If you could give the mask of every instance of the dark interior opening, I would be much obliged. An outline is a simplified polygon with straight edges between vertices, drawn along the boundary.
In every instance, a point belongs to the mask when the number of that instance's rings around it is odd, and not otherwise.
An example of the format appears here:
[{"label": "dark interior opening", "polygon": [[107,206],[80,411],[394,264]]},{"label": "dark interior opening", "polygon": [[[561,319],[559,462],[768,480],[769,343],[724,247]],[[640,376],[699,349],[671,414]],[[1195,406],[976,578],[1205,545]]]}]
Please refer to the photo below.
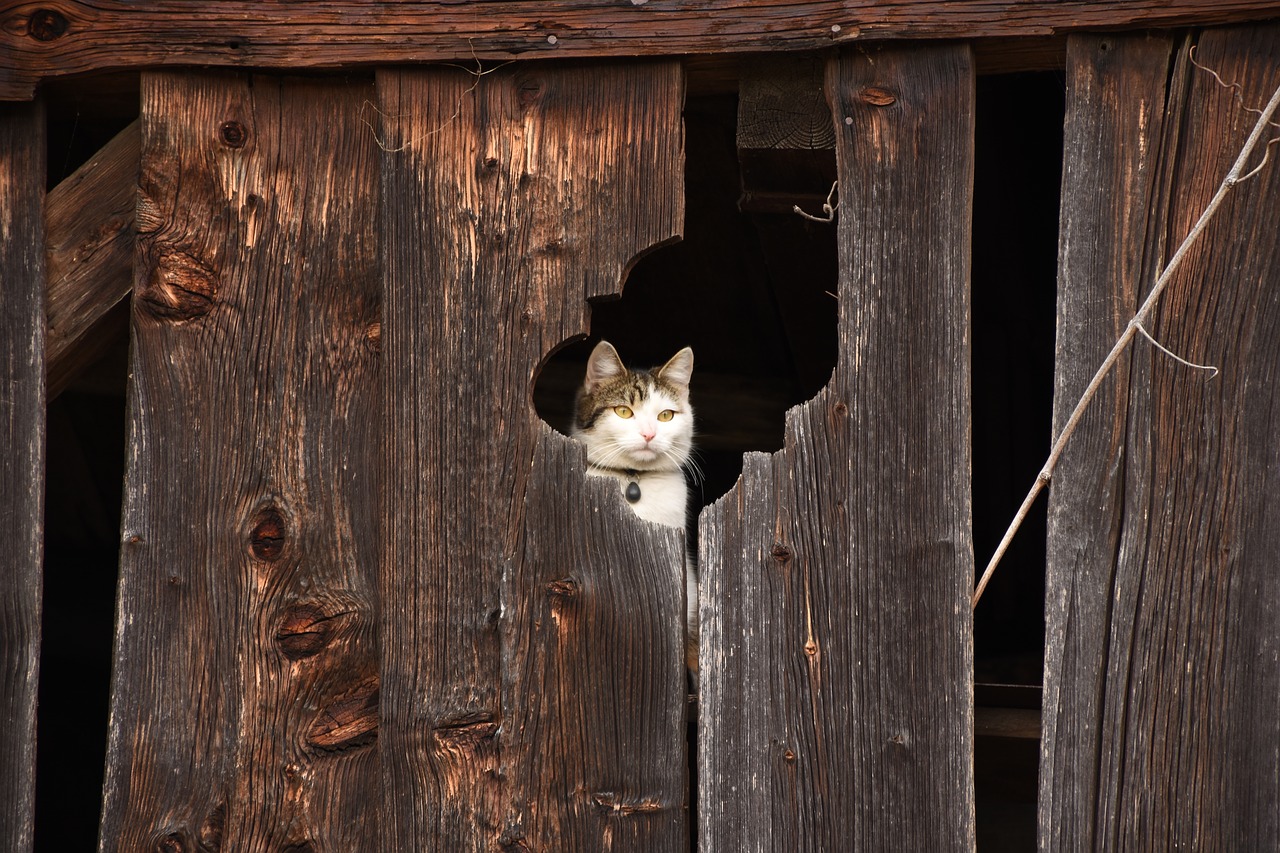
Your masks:
[{"label": "dark interior opening", "polygon": [[[972,357],[973,514],[976,570],[981,573],[1047,457],[1051,443],[1056,317],[1057,238],[1064,112],[1064,77],[1060,71],[979,77],[977,95],[971,307]],[[1036,849],[1036,797],[1038,778],[1040,688],[1043,680],[1046,529],[1046,503],[1042,497],[1024,523],[975,611],[975,758],[978,846],[983,851],[1028,851]]]},{"label": "dark interior opening", "polygon": [[[125,395],[128,370],[127,311],[123,305],[109,313],[95,351],[102,355],[48,402],[47,416],[42,623],[37,724],[37,757],[34,850],[53,852],[96,849],[108,729],[110,677],[113,655],[120,524],[126,443]],[[74,172],[139,115],[139,77],[135,73],[49,83],[41,88],[47,120],[47,185],[51,189]]]}]

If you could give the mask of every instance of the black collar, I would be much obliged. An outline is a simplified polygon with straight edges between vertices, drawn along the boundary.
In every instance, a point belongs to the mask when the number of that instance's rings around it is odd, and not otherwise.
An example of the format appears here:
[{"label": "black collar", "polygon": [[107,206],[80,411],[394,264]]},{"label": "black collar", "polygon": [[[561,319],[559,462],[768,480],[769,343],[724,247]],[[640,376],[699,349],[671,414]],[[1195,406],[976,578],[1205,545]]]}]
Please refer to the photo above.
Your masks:
[{"label": "black collar", "polygon": [[624,493],[628,502],[633,504],[639,501],[642,493],[638,481],[641,472],[636,469],[626,469],[597,465],[589,463],[589,467],[599,471],[622,475],[624,479],[629,481]]},{"label": "black collar", "polygon": [[621,475],[630,479],[637,479],[643,472],[637,469],[625,468],[620,468],[600,465],[593,463],[588,463],[588,467],[597,471],[601,471]]}]

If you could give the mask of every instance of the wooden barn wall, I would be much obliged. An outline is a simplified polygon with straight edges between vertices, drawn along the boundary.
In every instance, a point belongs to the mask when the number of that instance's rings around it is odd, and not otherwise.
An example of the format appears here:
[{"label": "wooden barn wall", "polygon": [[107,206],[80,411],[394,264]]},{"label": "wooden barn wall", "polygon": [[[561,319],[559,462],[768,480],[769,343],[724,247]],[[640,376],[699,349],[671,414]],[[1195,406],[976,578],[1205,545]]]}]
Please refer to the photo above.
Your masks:
[{"label": "wooden barn wall", "polygon": [[361,115],[373,87],[214,74],[158,74],[145,77],[128,445],[115,663],[101,850],[371,850],[378,845],[376,725],[378,686],[377,608],[379,392],[378,328],[381,290],[376,252],[378,148]]},{"label": "wooden barn wall", "polygon": [[612,483],[585,480],[585,449],[552,432],[533,411],[530,391],[540,363],[559,343],[587,333],[587,298],[618,292],[635,257],[678,236],[683,222],[682,71],[676,62],[652,64],[503,68],[482,77],[450,68],[379,73],[378,100],[383,138],[381,247],[385,269],[384,386],[387,409],[384,495],[386,538],[379,583],[384,604],[381,754],[386,849],[417,849],[427,838],[441,850],[601,850],[672,851],[687,849],[685,687],[682,661],[683,545],[678,532],[637,522]]},{"label": "wooden barn wall", "polygon": [[[1280,503],[1273,498],[1280,485],[1280,241],[1275,237],[1280,181],[1273,148],[1269,167],[1233,192],[1163,297],[1149,331],[1182,357],[1221,369],[1215,377],[1180,364],[1140,339],[1082,424],[1054,480],[1050,505],[1044,729],[1041,766],[1040,847],[1048,850],[1113,849],[1280,850],[1280,574]],[[1061,425],[1090,376],[1225,176],[1268,96],[1280,81],[1280,26],[1211,30],[1197,37],[1196,60],[1239,88],[1235,91],[1189,62],[1185,43],[1143,36],[1079,36],[1070,42],[1060,261],[1056,422]]]},{"label": "wooden barn wall", "polygon": [[0,631],[0,803],[0,849],[22,853],[31,849],[36,749],[36,710],[40,631],[45,406],[44,241],[45,138],[43,109],[36,104],[0,104],[0,447]]},{"label": "wooden barn wall", "polygon": [[[678,236],[683,216],[682,77],[678,62],[380,71],[376,83],[206,72],[144,74],[125,509],[101,850],[688,849],[680,535],[637,522],[611,484],[584,478],[584,449],[549,430],[533,413],[529,389],[545,356],[587,329],[587,298],[617,293],[636,257]],[[973,149],[973,63],[966,45],[851,50],[827,68],[840,174],[839,365],[823,394],[789,414],[786,449],[747,457],[741,482],[702,516],[703,634],[697,809],[702,850],[972,849],[973,827],[968,258]],[[1137,341],[1069,446],[1051,491],[1040,819],[1041,848],[1280,849],[1280,592],[1279,417],[1280,357],[1280,172],[1273,163],[1231,196],[1165,296],[1150,331],[1178,354],[1221,369],[1212,379]],[[1060,261],[1056,418],[1058,424],[1225,173],[1279,74],[1280,26],[1205,31],[1195,57],[1238,91],[1190,64],[1184,44],[1165,36],[1077,36],[1070,42]],[[30,848],[43,452],[43,121],[38,107],[3,105],[0,114],[0,419],[6,437],[0,512],[0,848]]]},{"label": "wooden barn wall", "polygon": [[820,396],[788,414],[786,448],[777,454],[748,454],[740,483],[702,515],[702,709],[699,748],[699,820],[702,851],[971,850],[974,844],[972,752],[972,630],[969,597],[973,581],[969,478],[969,230],[973,166],[973,68],[967,45],[849,52],[828,65],[827,84],[836,129],[839,178],[839,358],[834,377]]}]

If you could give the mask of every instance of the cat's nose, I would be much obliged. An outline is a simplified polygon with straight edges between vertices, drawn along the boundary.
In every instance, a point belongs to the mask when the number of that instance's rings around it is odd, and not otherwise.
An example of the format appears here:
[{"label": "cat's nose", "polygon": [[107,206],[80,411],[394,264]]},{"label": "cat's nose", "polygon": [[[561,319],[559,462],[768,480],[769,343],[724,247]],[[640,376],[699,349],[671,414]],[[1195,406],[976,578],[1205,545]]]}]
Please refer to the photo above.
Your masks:
[{"label": "cat's nose", "polygon": [[646,442],[650,442],[656,435],[656,427],[650,426],[641,427],[640,433]]}]

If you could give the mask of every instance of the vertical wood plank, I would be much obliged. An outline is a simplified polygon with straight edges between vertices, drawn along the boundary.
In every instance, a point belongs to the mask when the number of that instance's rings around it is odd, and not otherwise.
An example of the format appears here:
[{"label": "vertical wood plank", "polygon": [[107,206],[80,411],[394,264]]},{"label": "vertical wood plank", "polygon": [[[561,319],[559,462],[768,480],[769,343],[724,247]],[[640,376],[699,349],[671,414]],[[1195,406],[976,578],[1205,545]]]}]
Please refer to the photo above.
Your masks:
[{"label": "vertical wood plank", "polygon": [[[1058,433],[1101,362],[1139,306],[1148,241],[1161,237],[1150,211],[1159,196],[1161,154],[1173,43],[1170,37],[1102,35],[1070,39],[1061,209],[1054,433]],[[1045,671],[1039,806],[1043,844],[1053,849],[1078,849],[1092,844],[1102,745],[1103,681],[1109,645],[1106,600],[1112,587],[1124,499],[1125,439],[1130,381],[1127,354],[1095,400],[1061,461],[1050,492],[1047,570]]]},{"label": "vertical wood plank", "polygon": [[[1084,433],[1054,483],[1049,554],[1048,642],[1065,649],[1047,660],[1040,845],[1044,849],[1275,849],[1280,846],[1280,720],[1274,712],[1280,697],[1280,508],[1268,497],[1280,484],[1280,438],[1276,388],[1280,386],[1280,251],[1273,214],[1280,199],[1280,172],[1273,164],[1228,199],[1165,294],[1150,331],[1175,353],[1222,369],[1212,381],[1138,340],[1127,373]],[[1078,38],[1071,47],[1072,114],[1064,198],[1113,199],[1095,210],[1097,255],[1082,242],[1065,240],[1062,248],[1060,330],[1102,326],[1109,334],[1130,316],[1164,260],[1190,228],[1228,170],[1256,117],[1244,107],[1262,103],[1279,82],[1280,26],[1207,31],[1198,38],[1197,60],[1240,86],[1240,98],[1178,52],[1163,117],[1141,133],[1134,120],[1135,92],[1148,91],[1155,107],[1169,66],[1141,40]],[[1091,127],[1118,127],[1155,148],[1159,172],[1147,204],[1116,203],[1114,174],[1148,168],[1137,150],[1093,144]],[[1059,391],[1067,395],[1083,367],[1068,359],[1060,364]],[[1096,364],[1103,335],[1091,330],[1078,355]],[[1117,66],[1109,55],[1119,45],[1126,58]],[[1124,274],[1141,258],[1137,281]],[[1098,236],[1115,233],[1114,246]]]},{"label": "vertical wood plank", "polygon": [[775,455],[749,454],[738,486],[701,516],[703,650],[699,815],[703,851],[966,850],[974,845],[972,757],[972,630],[968,595],[973,579],[969,483],[968,285],[974,88],[971,54],[965,45],[844,54],[829,65],[827,83],[838,138],[840,287],[839,360],[831,382],[818,397],[788,414],[786,448]]},{"label": "vertical wood plank", "polygon": [[45,128],[43,111],[38,104],[0,104],[0,430],[3,458],[0,462],[0,741],[0,848],[21,853],[31,850],[35,784],[37,683],[40,639],[45,407],[44,236]]},{"label": "vertical wood plank", "polygon": [[682,600],[681,549],[674,532],[641,523],[603,483],[586,484],[583,448],[551,433],[534,414],[530,394],[538,365],[557,344],[586,332],[586,298],[615,293],[637,255],[678,235],[683,209],[680,67],[675,62],[637,65],[504,67],[479,77],[454,68],[382,73],[378,85],[384,137],[383,236],[386,312],[387,537],[381,579],[384,602],[382,756],[388,849],[494,850],[678,850],[685,840],[684,696],[679,629]]},{"label": "vertical wood plank", "polygon": [[373,87],[230,75],[168,74],[144,77],[142,143],[128,448],[116,648],[101,850],[378,850],[376,621],[377,472],[380,285],[374,251],[377,183],[375,140],[360,115]]}]

